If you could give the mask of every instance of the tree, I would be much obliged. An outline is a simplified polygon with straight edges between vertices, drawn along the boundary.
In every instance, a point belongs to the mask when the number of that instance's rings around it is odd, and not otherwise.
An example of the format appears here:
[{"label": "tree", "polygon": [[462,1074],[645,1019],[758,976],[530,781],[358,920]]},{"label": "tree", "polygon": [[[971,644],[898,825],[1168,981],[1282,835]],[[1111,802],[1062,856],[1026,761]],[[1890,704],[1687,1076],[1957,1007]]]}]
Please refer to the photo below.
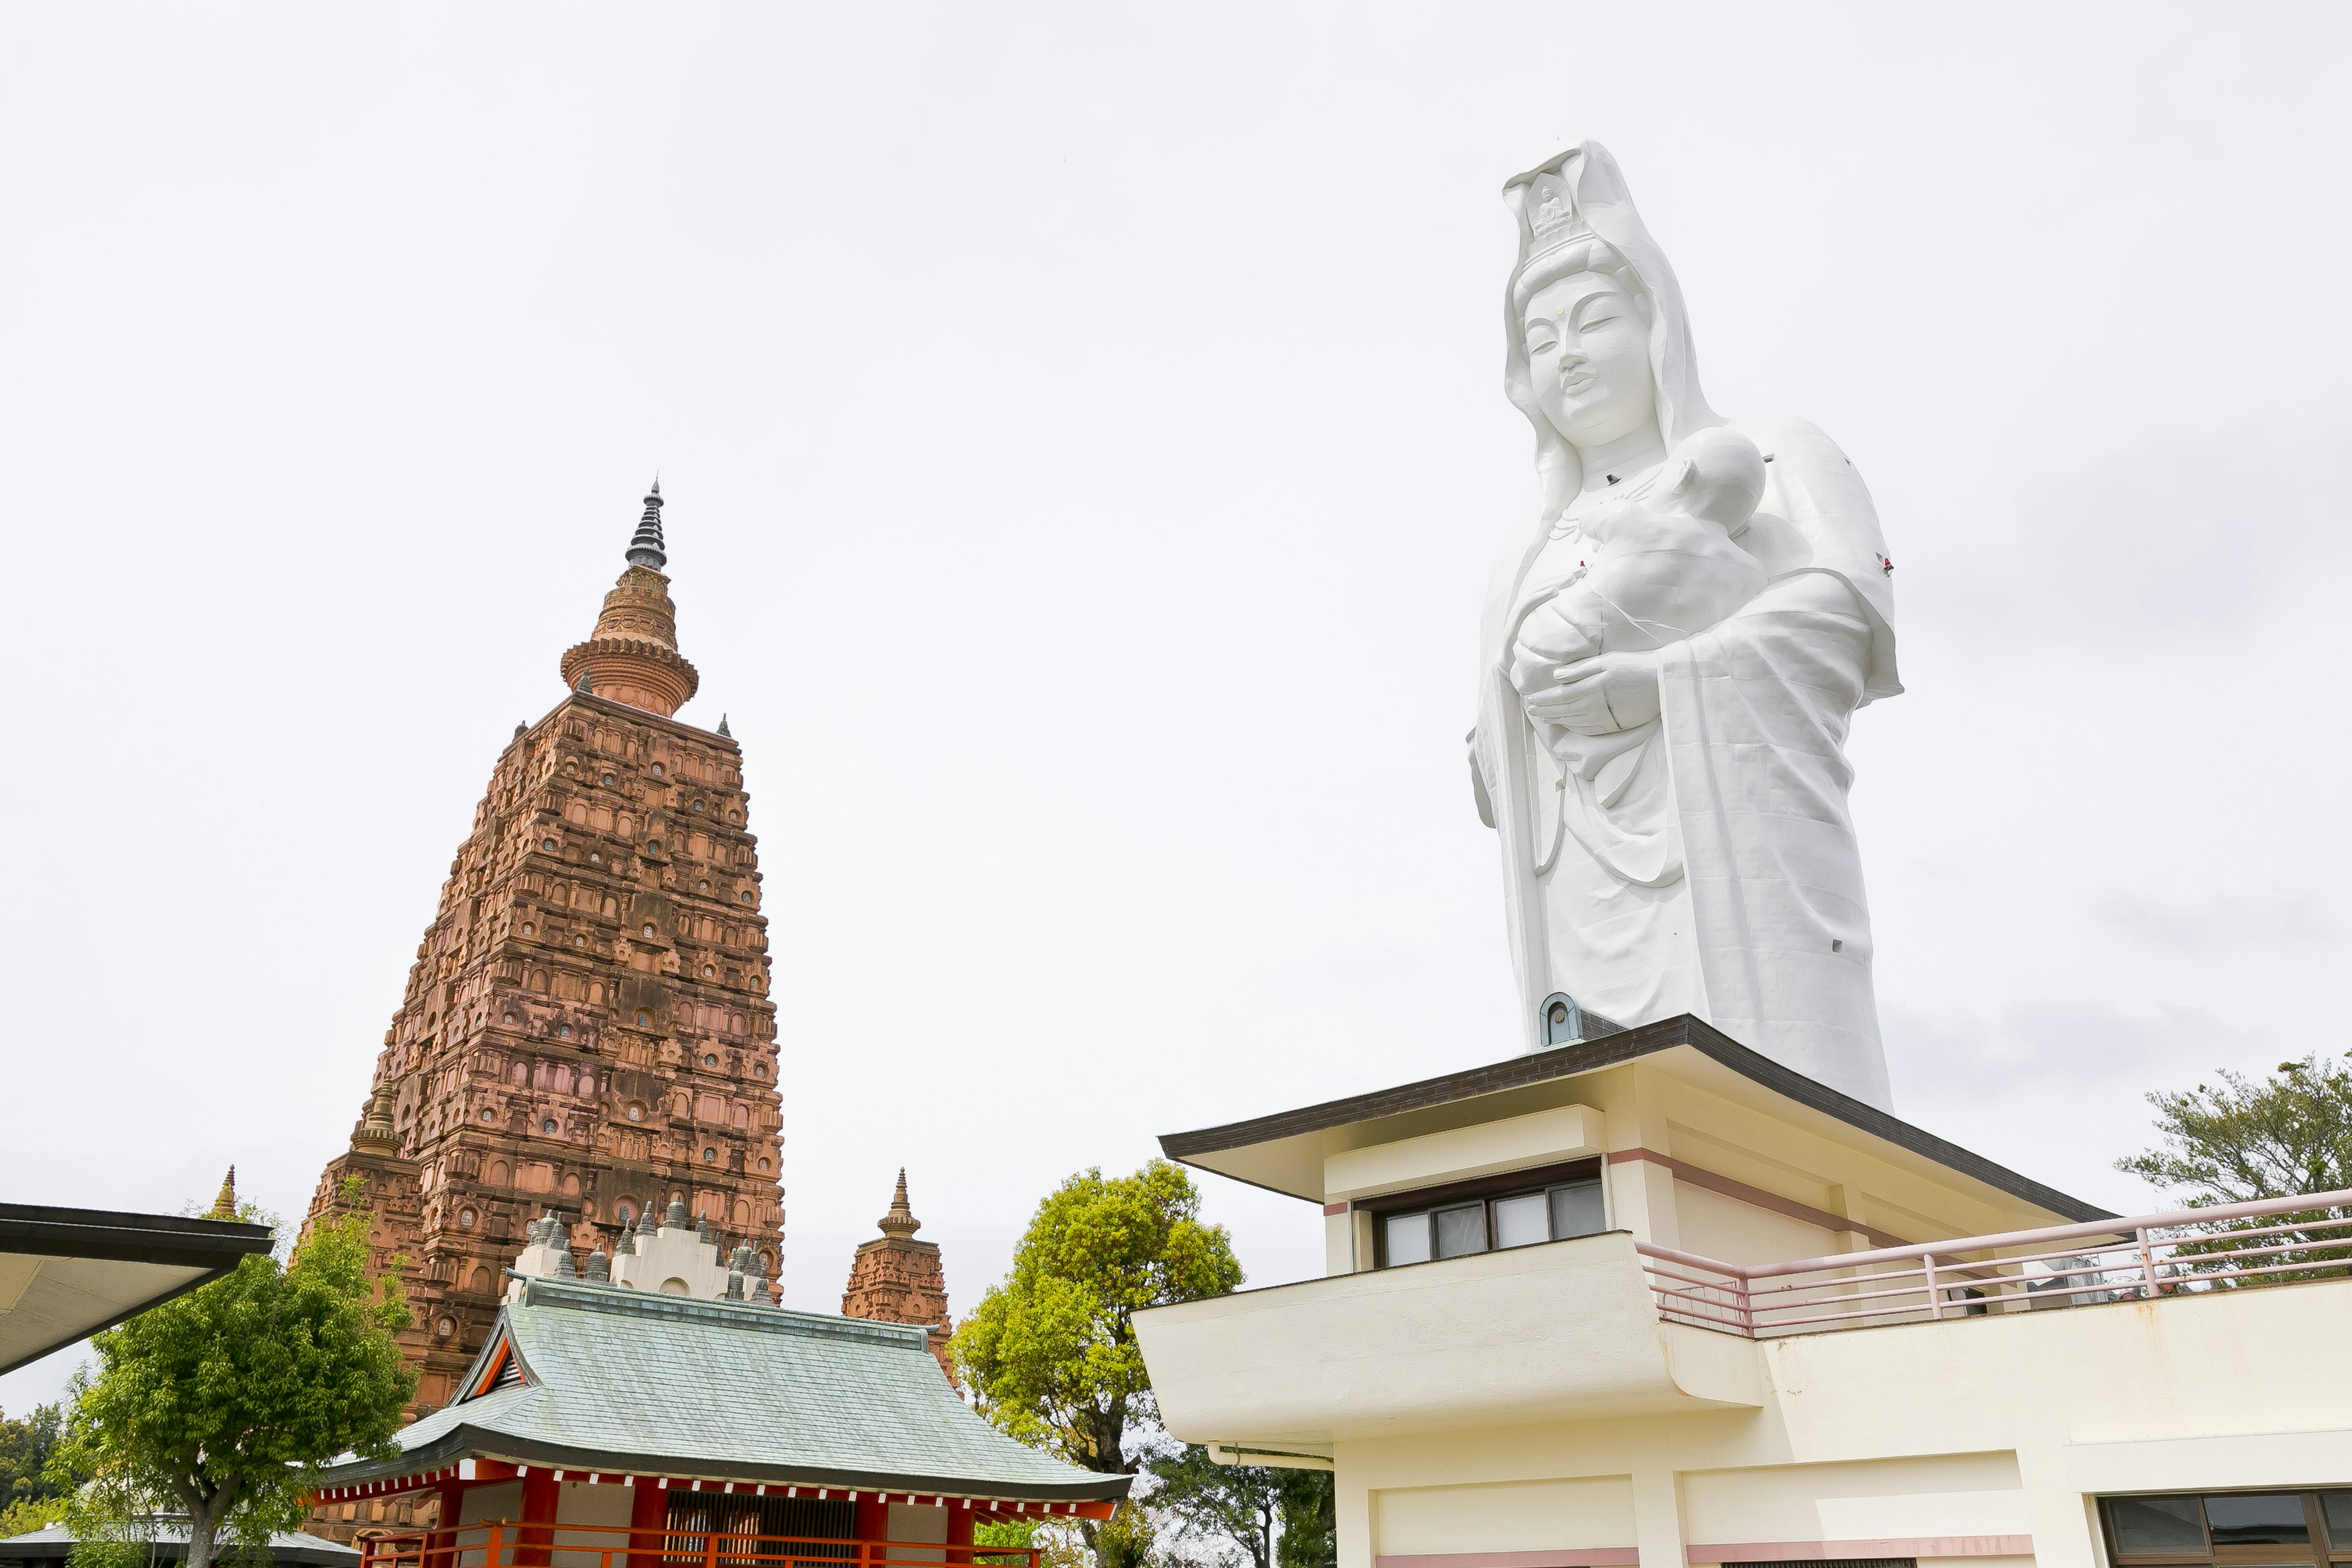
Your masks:
[{"label": "tree", "polygon": [[298,1526],[317,1466],[346,1451],[385,1458],[415,1383],[392,1337],[411,1321],[394,1268],[381,1281],[370,1279],[369,1214],[319,1226],[285,1266],[274,1255],[245,1257],[233,1273],[93,1337],[99,1369],[79,1371],[71,1384],[73,1403],[52,1470],[78,1468],[90,1476],[67,1514],[77,1537],[77,1568],[132,1559],[141,1519],[159,1511],[184,1513],[189,1522],[187,1568],[209,1568],[221,1536],[257,1551],[271,1531]]},{"label": "tree", "polygon": [[67,1494],[87,1477],[50,1473],[59,1443],[63,1419],[62,1405],[54,1403],[36,1406],[29,1416],[11,1420],[0,1415],[0,1539],[44,1528],[64,1516]]},{"label": "tree", "polygon": [[1186,1445],[1172,1455],[1153,1457],[1144,1467],[1156,1484],[1148,1500],[1150,1509],[1174,1517],[1176,1541],[1229,1542],[1239,1548],[1252,1568],[1275,1568],[1276,1530],[1281,1510],[1280,1472],[1265,1467],[1218,1464],[1202,1445]]},{"label": "tree", "polygon": [[[2149,1093],[2162,1145],[2116,1162],[2117,1168],[2167,1189],[2185,1206],[2197,1209],[2352,1187],[2352,1072],[2336,1060],[2313,1057],[2280,1064],[2273,1075],[2257,1083],[2226,1068],[2218,1073],[2223,1087]],[[2249,1284],[2277,1283],[2341,1273],[2344,1232],[2327,1229],[2273,1238],[2273,1247],[2301,1242],[2319,1252],[2300,1248],[2250,1261],[2273,1267],[2308,1261],[2338,1266],[2219,1283]],[[2334,1210],[2314,1211],[2211,1225],[2217,1233],[2343,1217]],[[2228,1265],[2197,1261],[2231,1246],[2225,1240],[2185,1243],[2179,1250],[2183,1266],[2195,1272]]]},{"label": "tree", "polygon": [[2201,1084],[2193,1091],[2159,1091],[2147,1094],[2164,1145],[2116,1162],[2117,1168],[2171,1191],[2191,1206],[2210,1206],[2352,1187],[2352,1073],[2337,1061],[2315,1057],[2280,1064],[2274,1076],[2255,1084],[2228,1068],[2218,1073],[2225,1087],[2216,1090]]},{"label": "tree", "polygon": [[[1107,1179],[1097,1168],[1072,1176],[1041,1204],[1019,1244],[1009,1278],[990,1289],[953,1337],[953,1352],[982,1413],[1008,1434],[1097,1473],[1132,1474],[1129,1431],[1148,1430],[1158,1412],[1133,1331],[1133,1315],[1142,1309],[1226,1293],[1244,1277],[1224,1227],[1200,1223],[1200,1196],[1184,1171],[1157,1159],[1131,1176]],[[1087,1521],[1083,1531],[1100,1568],[1124,1568],[1150,1552],[1149,1524],[1129,1507],[1110,1527]]]},{"label": "tree", "polygon": [[1331,1470],[1286,1468],[1278,1472],[1281,1499],[1281,1531],[1277,1549],[1277,1568],[1336,1568],[1335,1475]]},{"label": "tree", "polygon": [[1151,1510],[1174,1517],[1176,1541],[1218,1540],[1237,1545],[1251,1568],[1331,1568],[1336,1562],[1332,1473],[1328,1470],[1217,1464],[1202,1446],[1190,1445],[1172,1456],[1155,1457],[1146,1465],[1157,1486],[1147,1500]]}]

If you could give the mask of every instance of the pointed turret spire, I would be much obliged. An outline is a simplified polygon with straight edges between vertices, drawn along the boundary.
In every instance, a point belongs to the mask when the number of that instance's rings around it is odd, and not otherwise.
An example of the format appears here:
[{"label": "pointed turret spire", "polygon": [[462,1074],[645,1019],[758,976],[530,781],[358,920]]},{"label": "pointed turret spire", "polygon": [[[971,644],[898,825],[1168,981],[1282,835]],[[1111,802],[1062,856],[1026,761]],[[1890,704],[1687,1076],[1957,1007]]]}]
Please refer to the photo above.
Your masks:
[{"label": "pointed turret spire", "polygon": [[625,559],[631,564],[647,566],[658,572],[667,563],[660,514],[663,503],[657,476],[645,500],[645,511],[630,543]]},{"label": "pointed turret spire", "polygon": [[232,1163],[228,1168],[214,1205],[205,1217],[215,1219],[236,1220],[237,1212],[237,1203],[235,1186],[235,1168]]},{"label": "pointed turret spire", "polygon": [[731,731],[729,726],[728,716],[723,713],[716,732],[722,737],[732,738]]},{"label": "pointed turret spire", "polygon": [[910,1238],[922,1224],[911,1214],[904,1167],[899,1170],[895,1192],[889,1211],[877,1225],[886,1236],[900,1239]]},{"label": "pointed turret spire", "polygon": [[698,684],[698,673],[677,651],[676,613],[662,570],[667,562],[660,513],[663,503],[657,479],[646,497],[644,514],[626,552],[627,566],[606,598],[590,638],[566,651],[561,664],[563,678],[572,689],[668,717],[692,697]]}]

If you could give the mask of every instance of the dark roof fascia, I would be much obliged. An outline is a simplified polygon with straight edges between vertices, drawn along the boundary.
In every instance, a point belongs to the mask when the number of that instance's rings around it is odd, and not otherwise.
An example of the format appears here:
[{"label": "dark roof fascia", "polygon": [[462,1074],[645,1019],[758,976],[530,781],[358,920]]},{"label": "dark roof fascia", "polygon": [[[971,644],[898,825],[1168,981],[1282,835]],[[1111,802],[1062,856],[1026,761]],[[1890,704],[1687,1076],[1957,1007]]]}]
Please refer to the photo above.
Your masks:
[{"label": "dark roof fascia", "polygon": [[1686,1014],[1618,1033],[1388,1089],[1234,1123],[1161,1136],[1160,1148],[1171,1160],[1195,1164],[1193,1157],[1370,1121],[1591,1072],[1686,1045],[1718,1064],[1788,1099],[2050,1212],[2084,1223],[2118,1216],[2024,1176],[1810,1079],[1742,1045],[1694,1016]]},{"label": "dark roof fascia", "polygon": [[1045,1501],[1113,1500],[1125,1497],[1134,1479],[1124,1474],[1059,1485],[1022,1485],[957,1478],[803,1467],[736,1465],[704,1458],[688,1458],[590,1449],[540,1441],[461,1423],[431,1442],[405,1451],[395,1459],[354,1461],[321,1470],[315,1484],[321,1488],[360,1485],[438,1468],[465,1458],[482,1458],[573,1470],[850,1489]]},{"label": "dark roof fascia", "polygon": [[233,1271],[244,1257],[271,1252],[275,1238],[268,1227],[235,1222],[5,1204],[0,1204],[0,1253],[199,1268],[200,1272],[168,1289],[162,1289],[112,1317],[0,1364],[0,1375],[12,1372],[77,1341],[116,1326],[142,1312],[181,1297]]},{"label": "dark roof fascia", "polygon": [[240,1222],[0,1203],[0,1252],[205,1268],[226,1273],[242,1258],[271,1251],[275,1239],[268,1227]]}]

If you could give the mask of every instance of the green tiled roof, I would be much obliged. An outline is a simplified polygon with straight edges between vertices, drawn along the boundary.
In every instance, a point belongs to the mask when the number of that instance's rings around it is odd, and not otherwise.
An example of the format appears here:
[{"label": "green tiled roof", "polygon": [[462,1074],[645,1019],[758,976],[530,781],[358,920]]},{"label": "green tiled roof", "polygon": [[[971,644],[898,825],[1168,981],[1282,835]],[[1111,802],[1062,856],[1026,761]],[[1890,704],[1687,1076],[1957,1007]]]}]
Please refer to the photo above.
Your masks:
[{"label": "green tiled roof", "polygon": [[320,1479],[327,1488],[392,1479],[476,1456],[570,1469],[1055,1501],[1123,1497],[1130,1479],[1082,1470],[1012,1440],[961,1403],[929,1352],[925,1329],[532,1277],[505,1310],[463,1387],[477,1387],[502,1342],[510,1342],[524,1380],[443,1407],[398,1434],[399,1459],[337,1463]]}]

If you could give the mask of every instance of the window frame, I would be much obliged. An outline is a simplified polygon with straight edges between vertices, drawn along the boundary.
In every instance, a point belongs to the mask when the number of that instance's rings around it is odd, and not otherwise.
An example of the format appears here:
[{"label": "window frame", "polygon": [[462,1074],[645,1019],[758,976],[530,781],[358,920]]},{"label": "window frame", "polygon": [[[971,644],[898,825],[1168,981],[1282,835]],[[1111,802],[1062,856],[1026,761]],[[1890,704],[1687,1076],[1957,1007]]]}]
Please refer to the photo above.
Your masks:
[{"label": "window frame", "polygon": [[[2115,1568],[2266,1568],[2284,1562],[2326,1568],[2330,1564],[2352,1566],[2352,1528],[2347,1529],[2343,1542],[2334,1540],[2327,1525],[2323,1493],[2352,1493],[2352,1487],[2301,1488],[2236,1487],[2196,1490],[2101,1494],[2097,1497],[2099,1527],[2109,1563]],[[2205,1503],[2210,1497],[2288,1496],[2299,1499],[2309,1540],[2305,1543],[2254,1544],[2214,1543]],[[2199,1526],[2205,1535],[2204,1552],[2125,1552],[2117,1542],[2111,1503],[2144,1498],[2184,1499],[2195,1501]]]},{"label": "window frame", "polygon": [[[1482,1252],[1503,1250],[1496,1246],[1494,1205],[1498,1200],[1525,1195],[1545,1195],[1549,1225],[1549,1193],[1557,1187],[1596,1182],[1601,1189],[1603,1226],[1600,1235],[1613,1227],[1602,1158],[1596,1156],[1359,1200],[1349,1207],[1369,1216],[1372,1232],[1372,1269],[1389,1268],[1387,1223],[1392,1217],[1425,1210],[1433,1216],[1429,1262],[1446,1261],[1438,1252],[1433,1215],[1441,1209],[1462,1206],[1475,1199],[1483,1205],[1486,1244]],[[1578,1237],[1553,1237],[1554,1241]]]}]

